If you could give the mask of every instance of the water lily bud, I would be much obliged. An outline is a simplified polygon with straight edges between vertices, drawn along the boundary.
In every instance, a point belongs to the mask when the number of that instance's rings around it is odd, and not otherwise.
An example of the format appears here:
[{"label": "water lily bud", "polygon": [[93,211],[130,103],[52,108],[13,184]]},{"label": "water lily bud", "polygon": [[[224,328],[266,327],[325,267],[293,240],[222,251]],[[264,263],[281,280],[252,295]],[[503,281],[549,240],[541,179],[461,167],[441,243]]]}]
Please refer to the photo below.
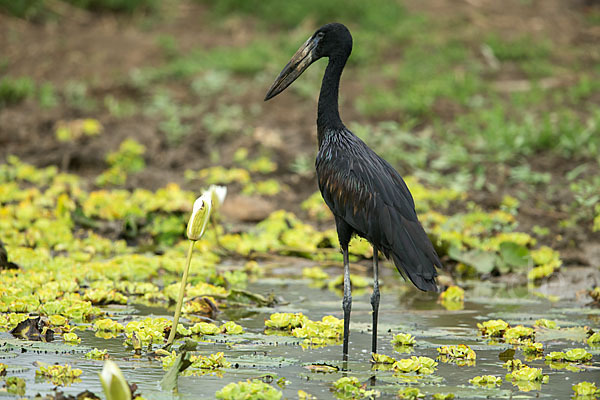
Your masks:
[{"label": "water lily bud", "polygon": [[102,372],[99,374],[101,383],[107,400],[131,400],[132,398],[130,389],[120,369],[114,361],[106,360]]},{"label": "water lily bud", "polygon": [[208,187],[208,191],[209,193],[210,191],[213,204],[215,207],[220,206],[222,205],[225,199],[227,192],[227,187],[225,186],[216,185],[212,185]]},{"label": "water lily bud", "polygon": [[187,228],[187,236],[189,240],[196,241],[200,239],[203,234],[210,215],[212,204],[212,196],[210,192],[206,192],[194,202],[192,214],[189,220]]}]

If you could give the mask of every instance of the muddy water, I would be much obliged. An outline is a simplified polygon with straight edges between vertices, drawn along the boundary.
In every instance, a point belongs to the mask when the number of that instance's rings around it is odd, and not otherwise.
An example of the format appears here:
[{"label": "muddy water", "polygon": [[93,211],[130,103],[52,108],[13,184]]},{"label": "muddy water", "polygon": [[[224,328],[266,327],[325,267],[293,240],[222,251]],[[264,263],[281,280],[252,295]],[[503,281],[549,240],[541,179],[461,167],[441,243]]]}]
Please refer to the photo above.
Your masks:
[{"label": "muddy water", "polygon": [[[232,342],[232,337],[219,337],[212,343],[200,343],[198,350],[202,355],[222,351],[235,367],[223,371],[223,375],[183,376],[179,378],[179,395],[161,392],[159,382],[164,373],[159,362],[146,357],[136,358],[123,344],[123,338],[107,339],[96,338],[90,330],[78,332],[85,346],[71,346],[66,354],[62,343],[35,344],[22,350],[23,342],[11,338],[8,333],[0,333],[0,342],[6,340],[10,342],[0,353],[0,361],[10,365],[12,374],[27,379],[27,396],[51,392],[53,384],[34,379],[35,361],[69,363],[84,371],[80,381],[62,389],[66,393],[75,394],[87,389],[97,393],[101,392],[98,376],[102,366],[102,361],[85,360],[82,355],[92,347],[106,348],[113,359],[117,361],[129,381],[137,384],[141,393],[148,399],[183,399],[214,398],[214,393],[228,383],[261,376],[283,391],[285,398],[297,398],[297,391],[301,389],[320,398],[332,398],[330,383],[345,375],[355,376],[382,392],[382,398],[394,398],[399,389],[409,384],[394,377],[391,372],[373,372],[369,363],[371,338],[370,289],[355,292],[353,301],[348,371],[327,374],[312,372],[304,367],[312,363],[325,363],[342,368],[340,345],[314,349],[303,349],[294,338],[268,337],[262,334],[265,319],[274,311],[301,312],[314,320],[326,315],[341,316],[340,294],[310,286],[308,281],[297,279],[266,278],[249,286],[250,291],[280,294],[287,303],[274,309],[229,310],[222,315],[225,320],[235,315],[248,333]],[[598,310],[587,308],[575,300],[551,302],[534,294],[525,288],[506,289],[481,283],[467,292],[463,311],[448,311],[438,304],[436,295],[418,292],[387,277],[394,284],[383,287],[380,315],[379,352],[399,359],[410,355],[395,352],[390,342],[394,332],[409,332],[417,338],[417,344],[412,354],[437,358],[437,346],[445,344],[468,344],[477,352],[476,365],[459,367],[453,364],[439,363],[436,373],[416,383],[424,393],[455,393],[458,398],[541,398],[558,399],[569,398],[572,393],[571,386],[581,381],[600,382],[600,350],[591,349],[583,342],[577,343],[561,338],[544,342],[545,353],[572,347],[584,347],[595,355],[592,365],[579,373],[552,369],[541,359],[526,362],[529,366],[540,367],[551,377],[540,389],[524,392],[505,380],[498,389],[482,389],[471,386],[467,381],[477,375],[491,374],[504,377],[507,371],[501,367],[500,352],[513,347],[505,344],[491,344],[477,335],[476,323],[488,319],[502,318],[513,325],[520,323],[531,326],[539,318],[557,320],[560,326],[583,326],[600,327]],[[108,308],[114,319],[125,323],[129,314],[151,314],[169,317],[165,309],[134,306]],[[514,358],[525,359],[521,351],[517,350]],[[282,376],[286,384],[278,387],[277,382]]]}]

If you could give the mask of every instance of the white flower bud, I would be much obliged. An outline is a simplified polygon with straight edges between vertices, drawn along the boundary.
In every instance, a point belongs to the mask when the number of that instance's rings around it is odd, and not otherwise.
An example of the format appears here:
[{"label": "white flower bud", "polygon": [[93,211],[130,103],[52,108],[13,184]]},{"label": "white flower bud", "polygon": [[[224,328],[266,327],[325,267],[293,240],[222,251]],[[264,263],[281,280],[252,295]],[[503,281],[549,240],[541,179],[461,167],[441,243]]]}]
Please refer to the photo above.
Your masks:
[{"label": "white flower bud", "polygon": [[212,204],[212,197],[211,193],[207,191],[194,202],[192,214],[190,217],[187,228],[187,236],[189,240],[196,241],[202,237],[206,226],[209,220]]},{"label": "white flower bud", "polygon": [[131,400],[131,391],[120,369],[114,361],[106,360],[102,372],[99,374],[101,383],[105,393],[107,400]]},{"label": "white flower bud", "polygon": [[227,188],[226,186],[214,185],[210,185],[208,189],[208,190],[211,194],[212,201],[214,206],[217,207],[222,205],[226,197],[227,192]]}]

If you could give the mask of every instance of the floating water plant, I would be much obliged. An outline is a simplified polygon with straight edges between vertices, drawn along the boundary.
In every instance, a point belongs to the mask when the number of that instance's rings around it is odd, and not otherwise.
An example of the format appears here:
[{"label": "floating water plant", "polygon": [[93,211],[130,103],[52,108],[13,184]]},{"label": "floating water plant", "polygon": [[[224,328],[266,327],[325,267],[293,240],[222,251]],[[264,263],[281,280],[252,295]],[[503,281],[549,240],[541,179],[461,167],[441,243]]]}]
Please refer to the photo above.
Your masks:
[{"label": "floating water plant", "polygon": [[497,319],[499,320],[489,320],[482,323],[477,323],[477,327],[484,336],[497,337],[502,337],[505,331],[509,328],[509,324],[503,320]]},{"label": "floating water plant", "polygon": [[220,400],[279,400],[282,396],[282,392],[281,392],[269,385],[257,379],[228,384],[220,390],[215,393],[215,397]]},{"label": "floating water plant", "polygon": [[453,362],[457,364],[458,366],[473,365],[475,364],[476,357],[476,353],[467,345],[462,344],[460,345],[442,346],[436,349],[440,355],[437,360],[447,363]]},{"label": "floating water plant", "polygon": [[73,344],[78,344],[81,342],[81,338],[79,338],[77,334],[73,332],[68,332],[63,335],[63,339],[66,343]]},{"label": "floating water plant", "polygon": [[49,380],[55,385],[59,386],[64,385],[69,385],[75,381],[84,372],[80,369],[74,369],[68,364],[64,365],[52,365],[37,361],[38,369],[35,374],[38,375],[43,376]]},{"label": "floating water plant", "polygon": [[343,377],[332,383],[332,390],[337,398],[344,399],[367,399],[377,397],[379,396],[379,392],[376,390],[366,390],[366,384],[362,384],[356,377]]},{"label": "floating water plant", "polygon": [[545,319],[539,319],[535,321],[535,325],[542,328],[553,329],[557,329],[559,328],[558,324],[554,321],[549,320]]},{"label": "floating water plant", "polygon": [[397,360],[393,358],[384,354],[372,353],[371,358],[371,362],[377,364],[394,364]]},{"label": "floating water plant", "polygon": [[219,353],[211,354],[208,356],[191,356],[189,361],[192,361],[192,367],[197,368],[215,370],[213,369],[227,368],[231,367],[231,363],[227,361],[223,352],[217,352]]},{"label": "floating water plant", "polygon": [[5,385],[7,393],[14,394],[20,396],[24,396],[26,391],[26,383],[24,379],[19,377],[12,376],[5,379]]},{"label": "floating water plant", "polygon": [[543,343],[537,342],[528,342],[530,343],[525,343],[522,347],[522,349],[525,355],[529,357],[537,357],[542,355],[543,353],[544,348]]},{"label": "floating water plant", "polygon": [[584,381],[572,386],[572,390],[574,391],[574,396],[577,398],[583,398],[592,400],[597,398],[600,394],[600,389],[597,388],[595,383]]},{"label": "floating water plant", "polygon": [[105,360],[109,358],[108,350],[105,349],[101,350],[97,348],[94,348],[85,354],[85,358],[87,359],[100,360]]},{"label": "floating water plant", "polygon": [[190,328],[191,332],[191,333],[199,335],[215,335],[221,332],[221,329],[216,325],[212,323],[202,322],[200,322],[195,324]]},{"label": "floating water plant", "polygon": [[301,313],[292,314],[294,313],[275,313],[270,315],[269,320],[264,321],[267,328],[285,330],[291,330],[297,327],[301,327],[303,323],[309,319]]},{"label": "floating water plant", "polygon": [[509,343],[518,343],[528,341],[532,341],[534,338],[534,329],[520,325],[518,326],[509,328],[504,331],[503,338]]},{"label": "floating water plant", "polygon": [[408,333],[397,333],[399,334],[395,334],[391,342],[393,346],[412,346],[416,343],[415,337]]},{"label": "floating water plant", "polygon": [[600,332],[595,332],[587,339],[587,343],[591,346],[600,344]]},{"label": "floating water plant", "polygon": [[506,380],[511,381],[518,386],[520,390],[526,391],[533,390],[537,389],[541,383],[547,383],[549,379],[548,375],[544,375],[541,368],[535,368],[524,366],[524,367],[514,370],[506,375]]},{"label": "floating water plant", "polygon": [[400,389],[397,394],[400,399],[410,400],[414,400],[421,399],[425,398],[425,394],[421,392],[419,388],[411,387],[406,387],[408,388]]},{"label": "floating water plant", "polygon": [[470,383],[476,386],[480,386],[492,388],[501,385],[502,381],[502,378],[491,375],[484,375],[482,376],[477,376],[469,380]]},{"label": "floating water plant", "polygon": [[229,321],[225,323],[220,327],[222,333],[233,335],[241,334],[245,332],[242,326],[238,324],[233,321]]},{"label": "floating water plant", "polygon": [[393,368],[396,372],[401,373],[414,373],[422,375],[427,375],[431,374],[435,371],[438,364],[436,361],[428,357],[420,356],[411,356],[413,357],[398,360],[393,364]]},{"label": "floating water plant", "polygon": [[175,339],[176,331],[173,327],[177,327],[183,302],[189,269],[191,261],[194,244],[202,237],[206,226],[209,220],[212,204],[212,193],[209,192],[204,194],[195,201],[193,208],[192,214],[189,220],[186,233],[190,242],[188,250],[187,257],[180,288],[171,330],[166,344],[171,345]]},{"label": "floating water plant", "polygon": [[526,363],[525,365],[520,359],[510,359],[505,362],[502,366],[502,367],[507,369],[510,371],[512,371],[520,369],[526,367]]},{"label": "floating water plant", "polygon": [[582,348],[574,348],[576,349],[571,349],[566,352],[552,352],[546,355],[546,361],[564,361],[576,363],[581,363],[586,362],[592,359],[592,354],[588,352]]}]

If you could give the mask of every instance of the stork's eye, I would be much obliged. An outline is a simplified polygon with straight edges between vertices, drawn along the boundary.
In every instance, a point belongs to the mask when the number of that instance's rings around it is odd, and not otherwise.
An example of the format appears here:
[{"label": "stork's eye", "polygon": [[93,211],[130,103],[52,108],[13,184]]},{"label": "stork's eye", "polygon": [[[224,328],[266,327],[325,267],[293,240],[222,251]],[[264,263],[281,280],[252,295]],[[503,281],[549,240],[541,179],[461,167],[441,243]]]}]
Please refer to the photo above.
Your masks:
[{"label": "stork's eye", "polygon": [[319,32],[318,31],[317,36],[319,39],[323,38],[325,34],[323,33],[325,32]]}]

